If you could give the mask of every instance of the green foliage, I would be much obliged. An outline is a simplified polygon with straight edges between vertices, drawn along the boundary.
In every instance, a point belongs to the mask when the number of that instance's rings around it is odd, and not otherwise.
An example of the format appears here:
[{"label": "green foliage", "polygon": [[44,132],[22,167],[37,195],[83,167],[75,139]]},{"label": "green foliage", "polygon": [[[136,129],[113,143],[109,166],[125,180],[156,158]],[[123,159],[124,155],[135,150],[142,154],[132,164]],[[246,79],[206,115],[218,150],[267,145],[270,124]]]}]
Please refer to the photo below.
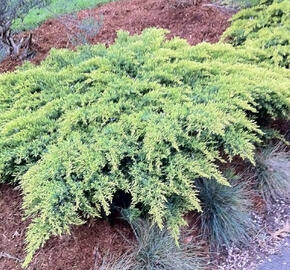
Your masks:
[{"label": "green foliage", "polygon": [[0,26],[3,26],[2,27],[8,23],[10,24],[11,23],[18,18],[20,20],[22,20],[27,14],[31,10],[34,8],[42,8],[47,5],[49,4],[50,0],[1,0],[0,13]]},{"label": "green foliage", "polygon": [[34,8],[25,16],[23,20],[18,20],[14,23],[13,28],[16,31],[20,31],[32,29],[36,27],[42,23],[46,20],[59,15],[76,12],[80,10],[92,8],[115,0],[69,0],[71,1],[63,0],[50,0],[50,5],[46,7],[42,8]]},{"label": "green foliage", "polygon": [[265,60],[276,65],[288,68],[290,67],[290,0],[272,0],[268,1],[262,0],[260,4],[251,8],[242,10],[235,15],[232,20],[232,24],[225,32],[222,39],[228,41],[235,46],[241,46],[264,49],[263,50],[266,56]]},{"label": "green foliage", "polygon": [[248,8],[256,5],[259,4],[260,1],[258,0],[224,0],[220,1],[216,1],[217,3],[221,3],[232,7],[240,9],[241,8]]},{"label": "green foliage", "polygon": [[199,195],[203,211],[201,215],[201,227],[204,238],[208,239],[212,250],[217,250],[224,247],[228,247],[234,243],[247,243],[250,238],[250,235],[254,228],[250,215],[250,211],[252,203],[250,199],[251,195],[246,183],[237,176],[234,175],[232,171],[226,171],[225,175],[231,185],[231,187],[223,185],[212,179],[199,179],[196,183],[199,190]]},{"label": "green foliage", "polygon": [[261,193],[265,201],[268,203],[274,200],[286,198],[290,193],[290,155],[285,148],[278,144],[278,145],[265,148],[258,152],[256,156],[256,167],[257,183],[258,189]]},{"label": "green foliage", "polygon": [[51,236],[68,232],[71,225],[84,223],[87,217],[97,217],[110,214],[111,201],[118,190],[132,195],[131,210],[141,207],[161,229],[165,223],[177,239],[180,226],[186,224],[182,216],[190,210],[200,210],[194,179],[201,178],[214,179],[222,184],[229,184],[216,164],[225,154],[230,158],[237,155],[254,163],[255,143],[260,142],[262,134],[255,120],[262,115],[266,119],[289,116],[290,74],[288,70],[256,65],[256,54],[249,50],[237,50],[229,45],[221,44],[216,45],[202,44],[191,48],[184,40],[177,38],[166,42],[164,30],[148,29],[140,36],[130,37],[126,32],[120,32],[116,43],[108,48],[102,45],[80,47],[76,52],[65,50],[53,50],[50,56],[39,66],[26,65],[16,72],[0,75],[0,182],[21,182],[24,196],[24,206],[27,215],[33,218],[27,234],[28,248],[27,265],[35,251]]},{"label": "green foliage", "polygon": [[123,256],[123,260],[128,262],[124,265],[129,265],[128,261],[133,266],[128,269],[135,270],[197,270],[206,269],[204,256],[197,238],[187,233],[179,241],[178,246],[169,231],[165,229],[161,230],[155,224],[151,224],[150,221],[138,219],[131,223],[136,239],[136,243],[132,247],[131,251]]}]

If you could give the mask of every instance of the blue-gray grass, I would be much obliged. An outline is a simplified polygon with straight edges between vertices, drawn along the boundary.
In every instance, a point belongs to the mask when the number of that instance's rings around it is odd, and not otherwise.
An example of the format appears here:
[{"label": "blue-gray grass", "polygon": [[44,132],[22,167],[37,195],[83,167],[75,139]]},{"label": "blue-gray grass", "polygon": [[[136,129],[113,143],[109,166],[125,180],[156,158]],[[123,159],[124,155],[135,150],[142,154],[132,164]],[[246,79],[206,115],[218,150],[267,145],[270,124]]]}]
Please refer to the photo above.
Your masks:
[{"label": "blue-gray grass", "polygon": [[274,146],[270,146],[261,150],[256,156],[256,161],[257,165],[256,167],[257,185],[258,189],[266,202],[269,203],[274,200],[287,197],[290,193],[290,156],[285,147],[280,144]]}]

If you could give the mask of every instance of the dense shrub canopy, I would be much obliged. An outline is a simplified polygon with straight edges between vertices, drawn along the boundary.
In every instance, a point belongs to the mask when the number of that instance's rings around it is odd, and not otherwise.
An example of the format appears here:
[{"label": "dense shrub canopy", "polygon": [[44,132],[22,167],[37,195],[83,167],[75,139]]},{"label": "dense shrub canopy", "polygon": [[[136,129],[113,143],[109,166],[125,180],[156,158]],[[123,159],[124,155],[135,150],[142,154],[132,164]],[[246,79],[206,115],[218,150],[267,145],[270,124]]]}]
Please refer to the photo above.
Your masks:
[{"label": "dense shrub canopy", "polygon": [[260,58],[263,61],[267,61],[283,67],[290,68],[290,0],[261,0],[259,5],[248,9],[245,9],[237,13],[232,19],[233,23],[226,31],[223,36],[223,39],[226,39],[235,46],[243,46],[256,48],[260,48],[264,50],[264,56]]},{"label": "dense shrub canopy", "polygon": [[23,190],[26,213],[34,218],[28,233],[28,252],[27,263],[36,249],[52,235],[67,232],[71,224],[80,224],[88,217],[99,217],[103,212],[108,216],[114,194],[120,190],[132,195],[131,208],[142,207],[160,227],[166,222],[174,235],[178,235],[178,228],[184,223],[183,214],[200,206],[194,186],[194,179],[202,177],[215,179],[222,184],[228,184],[215,163],[227,154],[230,158],[236,155],[254,161],[254,144],[260,140],[261,132],[255,120],[262,115],[266,118],[286,117],[289,111],[290,73],[285,69],[276,69],[252,65],[259,59],[249,50],[237,50],[228,45],[220,44],[216,45],[202,44],[193,48],[180,38],[165,42],[164,30],[148,29],[140,36],[130,37],[126,32],[120,32],[116,43],[107,49],[101,45],[80,48],[75,52],[64,50],[54,50],[46,61],[37,67],[27,64],[18,71],[0,76],[0,182],[16,182],[20,180]]}]

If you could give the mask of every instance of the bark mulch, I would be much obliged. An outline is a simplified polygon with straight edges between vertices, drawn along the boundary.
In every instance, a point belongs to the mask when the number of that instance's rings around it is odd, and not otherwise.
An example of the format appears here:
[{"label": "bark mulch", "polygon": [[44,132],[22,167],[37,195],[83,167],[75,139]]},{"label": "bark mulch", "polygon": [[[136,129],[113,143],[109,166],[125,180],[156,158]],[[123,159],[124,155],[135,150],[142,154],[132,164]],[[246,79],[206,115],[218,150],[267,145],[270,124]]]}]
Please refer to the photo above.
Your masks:
[{"label": "bark mulch", "polygon": [[[221,35],[229,25],[229,20],[234,11],[219,7],[211,4],[209,0],[123,0],[109,3],[95,9],[87,10],[79,12],[78,17],[83,18],[94,16],[101,19],[102,22],[100,30],[97,35],[90,40],[91,44],[100,42],[108,45],[113,43],[116,37],[116,31],[121,29],[129,31],[131,34],[140,33],[146,28],[150,27],[165,28],[171,31],[168,37],[178,36],[183,38],[193,45],[202,42],[208,42],[213,43],[218,41]],[[72,48],[69,37],[70,33],[61,21],[61,19],[52,19],[47,21],[36,29],[32,31],[36,54],[32,62],[38,64],[47,56],[51,48]],[[21,61],[9,58],[0,63],[0,72],[12,71],[21,64]]]},{"label": "bark mulch", "polygon": [[[60,237],[53,237],[47,242],[43,248],[39,250],[27,270],[93,270],[96,260],[100,261],[104,257],[116,256],[117,257],[128,249],[128,245],[125,239],[129,239],[133,238],[130,228],[126,224],[121,221],[117,221],[113,226],[104,220],[90,220],[85,225],[73,227],[70,235],[64,235]],[[23,221],[22,198],[19,190],[15,190],[10,186],[1,184],[0,190],[0,270],[22,270],[20,261],[25,257],[25,233],[29,220]]]}]

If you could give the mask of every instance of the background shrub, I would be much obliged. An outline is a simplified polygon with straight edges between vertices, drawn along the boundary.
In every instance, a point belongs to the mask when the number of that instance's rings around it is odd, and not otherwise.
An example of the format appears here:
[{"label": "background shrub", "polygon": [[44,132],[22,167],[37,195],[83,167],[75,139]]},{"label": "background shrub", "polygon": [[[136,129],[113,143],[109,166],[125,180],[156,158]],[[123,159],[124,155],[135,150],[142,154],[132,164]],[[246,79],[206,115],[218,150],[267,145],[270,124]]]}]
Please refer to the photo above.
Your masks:
[{"label": "background shrub", "polygon": [[225,175],[231,185],[231,187],[223,185],[211,179],[199,179],[196,183],[199,190],[199,195],[203,212],[201,214],[201,228],[204,238],[208,239],[212,250],[218,250],[222,248],[227,247],[234,243],[241,243],[246,244],[249,240],[254,228],[250,212],[252,204],[251,199],[251,194],[244,179],[242,180],[231,171],[226,171]]},{"label": "background shrub", "polygon": [[0,25],[2,26],[6,24],[8,22],[13,22],[17,19],[22,20],[31,9],[36,8],[40,8],[45,6],[50,3],[50,0],[1,0],[0,13]]},{"label": "background shrub", "polygon": [[13,25],[13,29],[16,31],[22,31],[32,29],[36,27],[48,19],[61,15],[65,14],[72,13],[85,9],[93,8],[105,3],[112,2],[112,0],[69,0],[71,1],[63,0],[49,0],[50,4],[46,7],[40,8],[35,8],[29,11],[29,13],[21,20],[17,20]]},{"label": "background shrub", "polygon": [[262,195],[266,202],[270,202],[274,200],[286,198],[290,195],[290,156],[288,151],[279,144],[275,146],[270,146],[263,149],[257,153],[256,158],[256,164],[257,162],[256,171],[258,189]]},{"label": "background shrub", "polygon": [[217,0],[213,2],[215,2],[220,5],[222,4],[223,5],[229,6],[235,8],[235,9],[248,8],[256,5],[259,4],[260,0],[221,0]]},{"label": "background shrub", "polygon": [[251,8],[242,10],[235,15],[232,19],[232,24],[225,32],[222,39],[228,41],[235,46],[243,46],[263,49],[265,56],[261,60],[270,62],[283,67],[289,68],[290,64],[290,41],[289,37],[290,21],[290,2],[287,0],[260,0],[260,4]]},{"label": "background shrub", "polygon": [[275,69],[253,65],[255,58],[249,51],[237,52],[229,45],[212,45],[204,44],[194,47],[189,46],[185,41],[177,38],[166,42],[163,30],[148,29],[140,36],[130,36],[124,32],[120,32],[116,43],[108,48],[102,45],[81,47],[75,52],[67,50],[56,50],[39,66],[26,65],[16,72],[0,75],[0,181],[15,183],[20,180],[23,190],[26,214],[34,218],[27,233],[28,251],[25,266],[30,260],[34,252],[51,236],[68,232],[71,225],[84,223],[87,218],[110,214],[110,207],[114,196],[119,190],[131,195],[131,209],[142,208],[161,229],[165,223],[174,236],[178,236],[180,226],[185,225],[183,214],[191,210],[201,210],[195,187],[195,179],[202,178],[214,179],[225,186],[228,182],[216,165],[225,155],[231,158],[236,155],[253,162],[255,146],[262,138],[262,132],[254,120],[262,114],[265,119],[289,116],[289,71],[285,69]]},{"label": "background shrub", "polygon": [[73,46],[77,46],[81,45],[88,44],[91,38],[95,37],[99,32],[102,24],[103,19],[102,16],[97,16],[94,14],[89,14],[88,17],[84,18],[85,19],[80,19],[77,14],[66,14],[68,15],[59,16],[58,19],[66,28],[68,38]]}]

